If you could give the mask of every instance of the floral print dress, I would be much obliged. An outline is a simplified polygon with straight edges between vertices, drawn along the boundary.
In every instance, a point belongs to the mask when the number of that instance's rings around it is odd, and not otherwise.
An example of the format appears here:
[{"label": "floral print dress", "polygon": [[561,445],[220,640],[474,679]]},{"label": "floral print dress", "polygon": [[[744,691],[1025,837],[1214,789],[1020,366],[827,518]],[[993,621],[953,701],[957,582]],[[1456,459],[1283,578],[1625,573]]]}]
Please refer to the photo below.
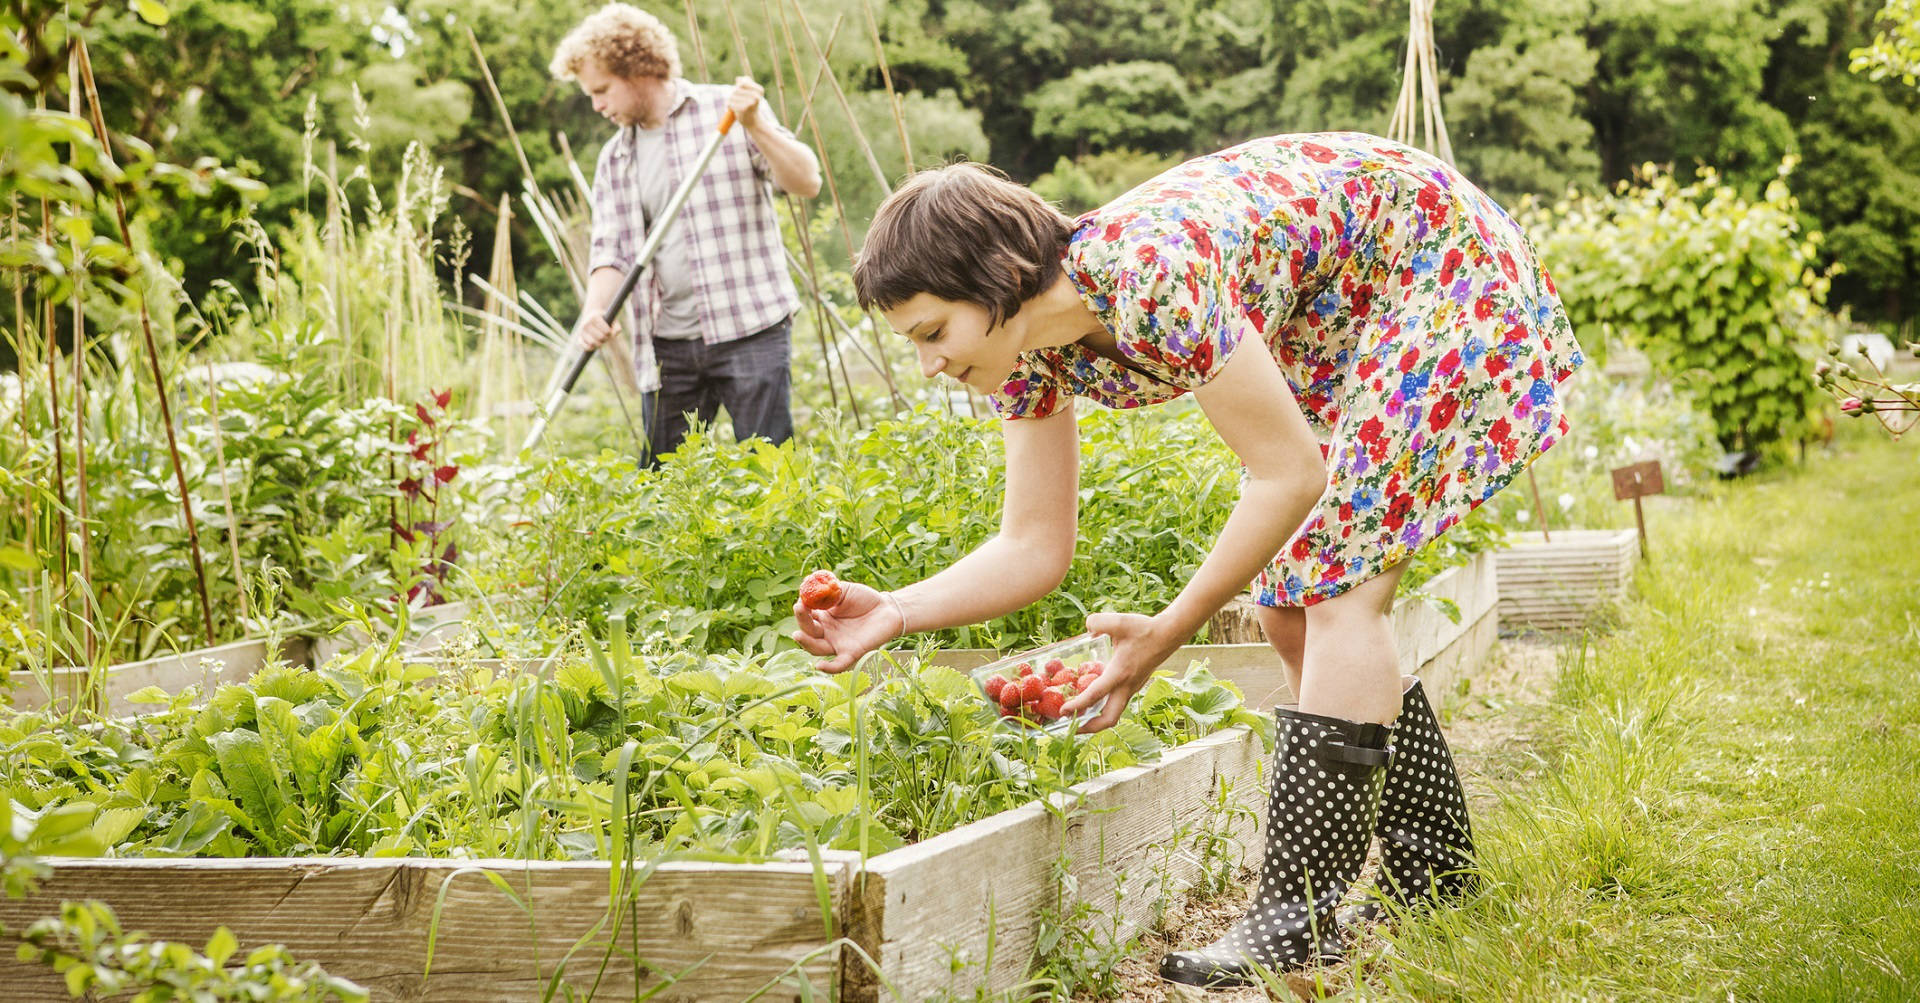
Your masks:
[{"label": "floral print dress", "polygon": [[1069,279],[1116,340],[1120,363],[1078,344],[1023,352],[1012,376],[991,399],[1008,420],[1051,415],[1070,394],[1122,409],[1168,401],[1208,382],[1245,337],[1264,339],[1322,445],[1330,483],[1316,507],[1254,584],[1255,600],[1268,606],[1307,606],[1334,596],[1406,559],[1504,486],[1568,432],[1562,386],[1583,359],[1555,290],[1520,228],[1502,209],[1450,167],[1423,152],[1361,133],[1272,136],[1189,161],[1077,220],[1063,262]]}]

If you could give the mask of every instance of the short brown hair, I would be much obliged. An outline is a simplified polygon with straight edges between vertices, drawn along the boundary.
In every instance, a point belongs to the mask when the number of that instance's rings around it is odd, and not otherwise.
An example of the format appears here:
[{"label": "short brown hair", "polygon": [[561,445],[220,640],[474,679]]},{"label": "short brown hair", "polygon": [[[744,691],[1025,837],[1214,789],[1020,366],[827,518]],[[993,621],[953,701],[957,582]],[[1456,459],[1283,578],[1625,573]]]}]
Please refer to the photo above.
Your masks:
[{"label": "short brown hair", "polygon": [[670,79],[681,75],[681,65],[675,37],[657,17],[628,4],[615,2],[607,4],[586,18],[562,39],[549,68],[555,79],[573,81],[589,59],[609,74],[625,79],[652,77]]},{"label": "short brown hair", "polygon": [[1056,280],[1073,223],[1037,194],[986,165],[964,162],[916,172],[882,203],[867,234],[852,275],[861,307],[891,308],[923,292],[945,300],[975,304],[988,310],[990,326],[999,324]]}]

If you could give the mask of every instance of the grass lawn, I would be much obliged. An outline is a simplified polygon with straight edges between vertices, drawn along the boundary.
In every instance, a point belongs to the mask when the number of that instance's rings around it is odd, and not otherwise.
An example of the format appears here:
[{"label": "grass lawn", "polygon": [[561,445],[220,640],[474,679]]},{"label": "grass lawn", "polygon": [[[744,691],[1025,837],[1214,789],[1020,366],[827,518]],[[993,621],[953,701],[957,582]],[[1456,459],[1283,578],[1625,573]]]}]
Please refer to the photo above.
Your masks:
[{"label": "grass lawn", "polygon": [[1851,428],[1831,453],[1817,453],[1803,466],[1713,490],[1709,496],[1663,506],[1650,516],[1653,555],[1611,629],[1565,651],[1546,702],[1528,709],[1534,741],[1481,773],[1499,800],[1476,820],[1490,890],[1473,903],[1392,932],[1384,948],[1360,959],[1354,992],[1412,999],[1535,1000],[1551,999],[1920,1000],[1920,442],[1893,443]]}]

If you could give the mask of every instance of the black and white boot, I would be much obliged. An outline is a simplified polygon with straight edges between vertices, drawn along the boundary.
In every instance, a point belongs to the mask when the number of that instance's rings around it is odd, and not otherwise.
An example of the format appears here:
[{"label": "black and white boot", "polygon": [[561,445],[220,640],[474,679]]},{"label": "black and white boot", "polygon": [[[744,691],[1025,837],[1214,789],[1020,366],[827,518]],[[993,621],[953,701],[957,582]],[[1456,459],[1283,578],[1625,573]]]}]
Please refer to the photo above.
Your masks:
[{"label": "black and white boot", "polygon": [[1343,945],[1335,910],[1363,866],[1373,834],[1384,775],[1393,756],[1391,725],[1360,724],[1282,707],[1275,710],[1278,729],[1269,811],[1265,860],[1251,910],[1218,941],[1201,949],[1168,954],[1159,965],[1162,978],[1190,985],[1224,987],[1255,984],[1255,968],[1284,969],[1339,959]]},{"label": "black and white boot", "polygon": [[[1395,725],[1395,757],[1386,774],[1376,829],[1383,846],[1378,890],[1388,899],[1405,909],[1455,901],[1475,890],[1479,877],[1472,869],[1473,841],[1464,791],[1440,725],[1418,677],[1403,677],[1402,711]],[[1371,901],[1341,916],[1345,922],[1366,922],[1378,917],[1381,906]]]}]

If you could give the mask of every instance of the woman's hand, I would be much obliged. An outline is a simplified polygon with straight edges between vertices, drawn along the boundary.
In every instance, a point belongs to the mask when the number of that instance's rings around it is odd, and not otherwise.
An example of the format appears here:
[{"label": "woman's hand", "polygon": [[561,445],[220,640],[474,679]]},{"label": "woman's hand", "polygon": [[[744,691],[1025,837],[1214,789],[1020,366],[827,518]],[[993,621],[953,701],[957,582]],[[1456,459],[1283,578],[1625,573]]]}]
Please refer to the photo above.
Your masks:
[{"label": "woman's hand", "polygon": [[1108,696],[1108,701],[1099,714],[1079,727],[1081,734],[1103,731],[1117,722],[1131,697],[1146,685],[1155,670],[1180,646],[1181,638],[1173,635],[1161,618],[1134,614],[1101,613],[1090,616],[1086,621],[1088,633],[1109,635],[1113,645],[1113,653],[1104,672],[1083,692],[1066,702],[1062,711],[1070,716]]},{"label": "woman's hand", "polygon": [[862,656],[901,636],[904,630],[900,607],[886,598],[884,594],[866,585],[841,581],[843,593],[838,603],[828,609],[814,610],[796,600],[793,610],[799,628],[790,635],[804,650],[827,659],[815,664],[818,670],[836,674],[852,667]]}]

